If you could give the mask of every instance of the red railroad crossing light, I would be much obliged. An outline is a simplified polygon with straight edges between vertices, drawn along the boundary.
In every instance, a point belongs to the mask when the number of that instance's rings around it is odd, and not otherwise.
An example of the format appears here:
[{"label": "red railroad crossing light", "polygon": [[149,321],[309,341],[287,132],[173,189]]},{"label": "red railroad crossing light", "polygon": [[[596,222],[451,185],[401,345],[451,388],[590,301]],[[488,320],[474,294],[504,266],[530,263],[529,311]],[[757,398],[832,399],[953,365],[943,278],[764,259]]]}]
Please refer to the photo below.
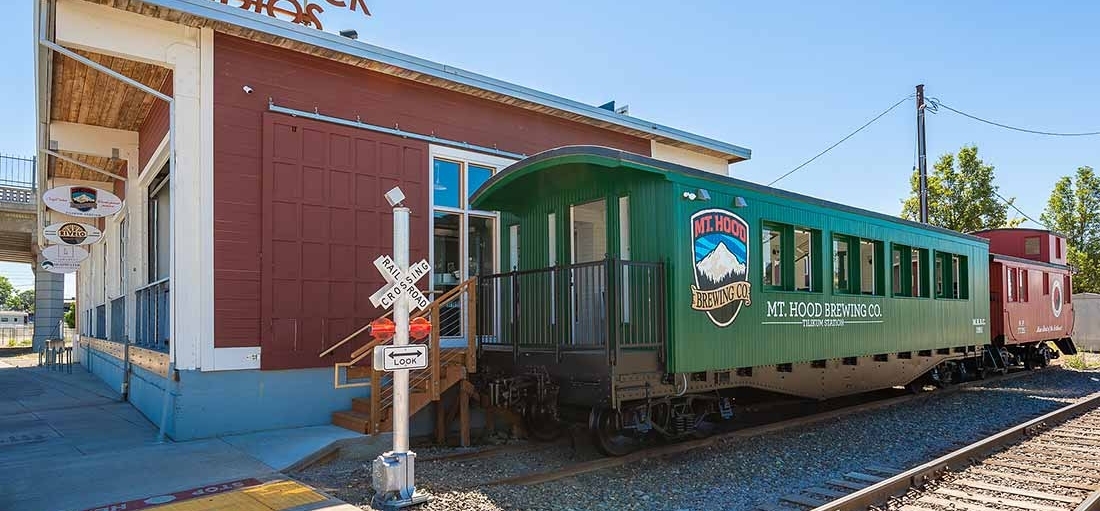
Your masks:
[{"label": "red railroad crossing light", "polygon": [[380,318],[370,322],[370,333],[373,338],[377,340],[389,339],[395,335],[395,325],[392,320],[385,318]]},{"label": "red railroad crossing light", "polygon": [[416,340],[420,340],[428,336],[431,331],[432,326],[429,320],[423,317],[412,318],[409,325],[410,336]]}]

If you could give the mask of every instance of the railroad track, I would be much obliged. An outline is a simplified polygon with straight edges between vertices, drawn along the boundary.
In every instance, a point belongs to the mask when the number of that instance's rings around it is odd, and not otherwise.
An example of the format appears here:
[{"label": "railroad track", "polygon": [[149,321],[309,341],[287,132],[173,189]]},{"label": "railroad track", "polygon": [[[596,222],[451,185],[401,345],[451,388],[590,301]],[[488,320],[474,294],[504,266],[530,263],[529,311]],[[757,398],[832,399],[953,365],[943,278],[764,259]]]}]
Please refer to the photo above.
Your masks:
[{"label": "railroad track", "polygon": [[[594,459],[570,464],[560,468],[505,477],[479,483],[474,486],[516,485],[520,486],[537,485],[578,475],[636,463],[642,460],[674,455],[718,444],[729,440],[749,438],[846,416],[852,414],[919,400],[942,396],[970,387],[1013,379],[1035,373],[1037,371],[1020,371],[955,385],[945,389],[872,401],[809,415],[717,434],[702,439],[686,441],[644,449],[619,457]],[[864,480],[860,488],[872,482]],[[848,487],[847,492],[856,488]]]},{"label": "railroad track", "polygon": [[1035,511],[1100,511],[1100,392],[1087,398],[969,445],[930,462],[873,483],[852,493],[824,503],[809,499],[799,502],[785,501],[815,511],[842,511],[868,509],[896,511],[987,511],[1010,510]]}]

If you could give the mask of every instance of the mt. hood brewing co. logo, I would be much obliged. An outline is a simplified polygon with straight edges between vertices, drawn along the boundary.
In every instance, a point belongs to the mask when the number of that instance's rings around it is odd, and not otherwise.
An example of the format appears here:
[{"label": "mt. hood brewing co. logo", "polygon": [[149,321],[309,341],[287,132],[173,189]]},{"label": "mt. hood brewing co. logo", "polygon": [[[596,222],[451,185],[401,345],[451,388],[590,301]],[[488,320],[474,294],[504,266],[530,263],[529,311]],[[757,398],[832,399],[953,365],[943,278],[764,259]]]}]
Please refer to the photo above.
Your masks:
[{"label": "mt. hood brewing co. logo", "polygon": [[690,217],[695,285],[691,286],[692,300],[691,307],[695,310],[705,311],[715,325],[724,327],[733,323],[743,305],[751,305],[751,283],[747,281],[748,263],[748,224],[738,216],[724,209],[707,209],[695,213]]},{"label": "mt. hood brewing co. logo", "polygon": [[70,206],[78,211],[87,212],[97,207],[97,190],[93,188],[77,187],[75,186],[70,188]]}]

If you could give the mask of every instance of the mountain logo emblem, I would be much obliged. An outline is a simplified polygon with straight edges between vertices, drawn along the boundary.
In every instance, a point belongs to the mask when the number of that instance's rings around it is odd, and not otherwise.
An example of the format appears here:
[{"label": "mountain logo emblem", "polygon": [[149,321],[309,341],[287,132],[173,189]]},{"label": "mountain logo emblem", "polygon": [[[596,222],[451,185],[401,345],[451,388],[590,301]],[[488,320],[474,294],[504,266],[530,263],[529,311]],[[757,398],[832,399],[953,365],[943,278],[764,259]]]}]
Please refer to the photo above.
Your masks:
[{"label": "mountain logo emblem", "polygon": [[70,206],[75,209],[82,212],[87,212],[97,207],[97,190],[93,188],[72,186],[70,190]]},{"label": "mountain logo emblem", "polygon": [[733,323],[742,307],[751,305],[751,284],[748,279],[749,254],[748,250],[749,226],[743,219],[728,210],[720,209],[706,209],[695,213],[690,217],[694,280],[695,284],[691,286],[691,309],[705,312],[716,326],[725,327]]}]

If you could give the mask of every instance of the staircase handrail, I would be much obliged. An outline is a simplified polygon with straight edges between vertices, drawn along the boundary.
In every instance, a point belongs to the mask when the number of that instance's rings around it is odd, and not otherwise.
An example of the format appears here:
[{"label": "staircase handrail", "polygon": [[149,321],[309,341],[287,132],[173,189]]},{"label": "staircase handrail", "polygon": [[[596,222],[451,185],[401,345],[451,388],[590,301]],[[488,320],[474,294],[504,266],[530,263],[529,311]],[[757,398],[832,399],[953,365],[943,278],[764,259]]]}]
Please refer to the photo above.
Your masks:
[{"label": "staircase handrail", "polygon": [[[461,291],[469,281],[475,281],[478,277],[473,277],[440,296],[427,308],[414,314],[410,315],[410,319],[426,316],[432,305],[440,303],[450,298]],[[370,329],[372,321],[368,323],[356,331],[350,334],[343,339],[319,354],[318,357],[322,358],[333,353],[337,349]],[[387,318],[392,315],[393,311],[391,310],[375,319]],[[360,350],[358,350],[352,355],[352,359],[356,357]],[[373,347],[379,345],[372,342]]]}]

